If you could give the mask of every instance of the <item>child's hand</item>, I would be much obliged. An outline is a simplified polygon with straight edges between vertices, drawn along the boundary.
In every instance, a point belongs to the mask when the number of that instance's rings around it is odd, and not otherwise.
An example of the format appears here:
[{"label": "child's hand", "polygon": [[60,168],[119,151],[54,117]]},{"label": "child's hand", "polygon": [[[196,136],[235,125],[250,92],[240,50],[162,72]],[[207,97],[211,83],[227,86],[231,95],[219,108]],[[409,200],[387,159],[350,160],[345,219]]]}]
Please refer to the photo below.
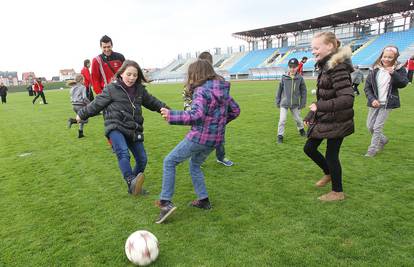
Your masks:
[{"label": "child's hand", "polygon": [[312,103],[309,107],[311,111],[316,112],[317,110],[317,105],[314,103]]},{"label": "child's hand", "polygon": [[166,120],[168,120],[169,114],[170,113],[169,109],[165,108],[161,108],[160,110],[162,117]]},{"label": "child's hand", "polygon": [[305,127],[309,127],[309,122],[307,121],[303,121]]},{"label": "child's hand", "polygon": [[79,115],[76,115],[76,120],[79,124],[81,121],[81,117],[80,119]]},{"label": "child's hand", "polygon": [[372,107],[376,108],[380,107],[380,102],[377,100],[373,100],[372,103]]}]

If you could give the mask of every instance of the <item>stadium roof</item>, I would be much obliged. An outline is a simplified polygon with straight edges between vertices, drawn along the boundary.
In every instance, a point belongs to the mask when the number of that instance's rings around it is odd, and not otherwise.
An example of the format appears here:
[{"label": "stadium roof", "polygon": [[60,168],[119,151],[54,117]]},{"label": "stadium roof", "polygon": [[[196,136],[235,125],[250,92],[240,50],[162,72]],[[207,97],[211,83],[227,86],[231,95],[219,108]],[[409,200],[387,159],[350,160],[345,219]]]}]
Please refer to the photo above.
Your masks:
[{"label": "stadium roof", "polygon": [[389,0],[366,6],[328,15],[320,17],[302,21],[267,27],[235,33],[232,36],[246,38],[258,38],[275,35],[306,30],[338,25],[342,24],[355,22],[393,14],[411,10],[414,10],[413,1],[407,0]]}]

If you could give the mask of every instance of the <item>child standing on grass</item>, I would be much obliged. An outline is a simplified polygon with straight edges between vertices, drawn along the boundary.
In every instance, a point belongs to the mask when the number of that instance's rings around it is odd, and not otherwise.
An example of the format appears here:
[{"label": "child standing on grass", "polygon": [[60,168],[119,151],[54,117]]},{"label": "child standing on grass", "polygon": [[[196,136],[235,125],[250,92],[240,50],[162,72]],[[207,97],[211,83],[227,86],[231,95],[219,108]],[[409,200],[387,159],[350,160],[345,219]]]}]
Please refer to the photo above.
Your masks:
[{"label": "child standing on grass", "polygon": [[[84,79],[82,75],[83,74],[77,74],[74,81],[72,81],[68,82],[68,85],[72,87],[70,91],[71,102],[73,107],[74,112],[77,114],[79,111],[81,109],[90,103],[90,100],[88,99],[87,92],[87,88],[83,85]],[[82,138],[84,137],[83,130],[84,126],[88,121],[86,120],[84,121],[80,121],[79,126],[78,134],[78,138]],[[76,119],[72,118],[68,118],[68,128],[72,128],[71,127],[73,123],[77,123]]]},{"label": "child standing on grass", "polygon": [[301,136],[306,136],[304,129],[303,121],[300,115],[301,109],[305,107],[306,103],[307,91],[305,83],[303,77],[297,72],[299,63],[296,58],[291,58],[288,63],[289,71],[287,75],[283,75],[277,92],[276,99],[276,104],[279,109],[280,107],[280,116],[278,126],[278,134],[277,141],[279,144],[283,143],[283,139],[288,110],[290,110],[296,122],[298,131]]},{"label": "child standing on grass", "polygon": [[[312,53],[315,57],[319,72],[317,80],[317,101],[309,106],[310,111],[304,120],[305,125],[309,127],[308,132],[308,139],[304,147],[304,151],[323,171],[324,175],[316,184],[317,187],[323,187],[332,181],[332,191],[317,198],[322,201],[334,201],[343,200],[345,197],[342,186],[342,170],[339,158],[340,149],[344,138],[354,132],[354,112],[353,108],[354,100],[354,95],[352,87],[350,74],[353,70],[351,61],[352,51],[350,47],[340,47],[340,42],[332,32],[321,32],[314,36],[312,42]],[[324,139],[327,139],[327,145],[325,157],[317,150]]]},{"label": "child standing on grass", "polygon": [[164,160],[162,190],[160,196],[160,207],[161,211],[156,223],[161,223],[177,209],[171,201],[174,193],[176,165],[190,158],[190,173],[195,191],[197,195],[197,200],[192,201],[189,205],[202,209],[210,209],[211,206],[205,184],[203,172],[201,170],[201,166],[211,152],[217,147],[224,143],[224,139],[226,124],[235,119],[239,115],[240,110],[238,105],[229,94],[230,87],[230,83],[223,80],[223,78],[215,73],[212,65],[207,60],[198,60],[189,66],[188,71],[186,87],[193,92],[191,110],[185,111],[175,111],[163,108],[161,111],[162,116],[171,124],[182,125],[191,125],[192,127],[190,131],[184,139],[168,154]]},{"label": "child standing on grass", "polygon": [[[216,161],[221,164],[222,164],[227,167],[230,167],[234,165],[234,162],[225,157],[225,149],[224,144],[223,142],[220,146],[216,147]],[[191,110],[191,106],[193,94],[192,91],[187,88],[184,88],[183,94],[184,106],[184,110]],[[208,61],[212,66],[213,62],[213,58],[211,54],[206,51],[201,53],[198,57],[198,59]]]},{"label": "child standing on grass", "polygon": [[[105,86],[103,92],[97,95],[93,101],[85,107],[78,111],[76,119],[79,122],[93,116],[97,115],[103,110],[105,133],[106,137],[111,139],[114,151],[116,153],[120,170],[128,186],[128,193],[135,195],[147,192],[141,188],[144,182],[144,172],[147,162],[147,156],[144,147],[143,123],[142,106],[152,111],[160,112],[161,108],[168,106],[147,92],[143,84],[146,80],[139,65],[134,61],[130,60],[126,60],[121,67],[115,74],[115,79],[109,84]],[[134,169],[131,168],[129,150],[133,154],[136,164]]]},{"label": "child standing on grass", "polygon": [[384,124],[391,110],[400,107],[399,89],[405,87],[408,83],[407,73],[403,65],[398,63],[397,61],[399,54],[398,48],[394,46],[388,46],[383,49],[381,54],[374,64],[367,77],[364,90],[368,101],[367,103],[369,110],[367,120],[367,127],[372,136],[371,143],[365,156],[370,157],[374,157],[378,152],[382,150],[389,140],[383,133]]},{"label": "child standing on grass", "polygon": [[359,68],[359,66],[354,66],[354,72],[351,73],[352,85],[355,95],[359,96],[360,94],[359,90],[358,89],[359,84],[363,82],[364,81],[364,77],[363,73]]}]

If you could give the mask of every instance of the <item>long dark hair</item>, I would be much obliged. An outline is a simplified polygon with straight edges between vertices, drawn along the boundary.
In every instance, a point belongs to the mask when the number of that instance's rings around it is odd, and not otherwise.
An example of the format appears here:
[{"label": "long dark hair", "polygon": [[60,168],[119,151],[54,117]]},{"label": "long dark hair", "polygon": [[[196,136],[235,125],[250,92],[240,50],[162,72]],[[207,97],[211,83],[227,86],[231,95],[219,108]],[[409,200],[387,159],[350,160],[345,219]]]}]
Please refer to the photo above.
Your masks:
[{"label": "long dark hair", "polygon": [[137,69],[138,75],[137,79],[135,83],[136,84],[141,84],[144,82],[148,82],[145,77],[142,70],[138,64],[138,63],[132,60],[125,60],[121,67],[116,73],[114,76],[114,77],[118,79],[122,79],[121,74],[123,74],[128,67],[133,67]]},{"label": "long dark hair", "polygon": [[200,86],[209,80],[213,80],[217,79],[219,80],[223,80],[223,77],[222,77],[215,72],[213,66],[206,60],[197,60],[188,66],[187,80],[185,85],[186,89],[192,92],[195,88]]}]

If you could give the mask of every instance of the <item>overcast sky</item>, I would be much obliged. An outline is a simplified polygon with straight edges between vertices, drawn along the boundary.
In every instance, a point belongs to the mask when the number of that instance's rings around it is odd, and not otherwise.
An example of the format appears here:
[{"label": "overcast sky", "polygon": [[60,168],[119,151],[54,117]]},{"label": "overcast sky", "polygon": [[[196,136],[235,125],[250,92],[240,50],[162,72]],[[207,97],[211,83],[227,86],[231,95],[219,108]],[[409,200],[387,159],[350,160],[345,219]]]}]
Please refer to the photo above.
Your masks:
[{"label": "overcast sky", "polygon": [[244,43],[230,35],[235,32],[303,20],[380,2],[375,0],[315,0],[311,1],[247,0],[121,0],[114,1],[102,0],[73,0],[69,1],[29,0],[1,1],[0,22],[2,30],[0,36],[0,71],[17,71],[20,79],[22,72],[34,71],[37,76],[44,76],[49,79],[53,76],[58,76],[60,69],[74,68],[78,73],[83,65],[83,60],[87,58],[91,59],[100,53],[99,40],[105,34],[111,37],[114,43],[114,51],[121,52],[128,59],[136,60],[143,68],[164,67],[181,53],[201,51],[218,47],[237,46]]}]

